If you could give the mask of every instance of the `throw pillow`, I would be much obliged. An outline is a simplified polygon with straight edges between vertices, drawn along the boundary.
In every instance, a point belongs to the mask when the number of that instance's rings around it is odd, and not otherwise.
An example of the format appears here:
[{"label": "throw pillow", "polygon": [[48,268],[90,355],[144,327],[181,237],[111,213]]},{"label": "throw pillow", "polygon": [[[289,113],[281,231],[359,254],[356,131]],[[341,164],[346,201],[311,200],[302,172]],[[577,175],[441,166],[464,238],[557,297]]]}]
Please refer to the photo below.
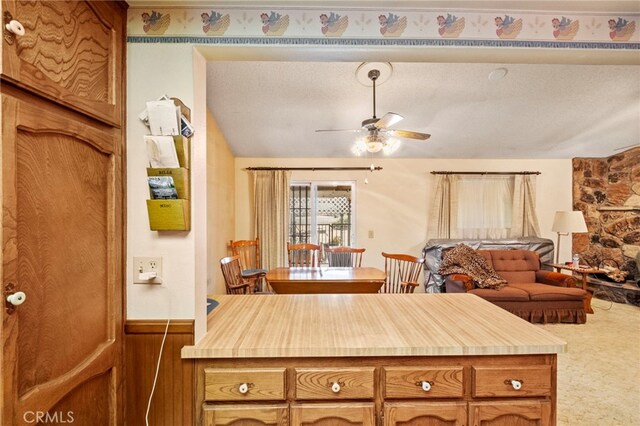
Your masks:
[{"label": "throw pillow", "polygon": [[507,285],[507,281],[499,275],[487,261],[484,257],[480,255],[477,251],[464,244],[459,244],[445,253],[441,264],[438,273],[442,275],[459,274],[464,274],[469,276],[479,288],[489,288],[498,290]]}]

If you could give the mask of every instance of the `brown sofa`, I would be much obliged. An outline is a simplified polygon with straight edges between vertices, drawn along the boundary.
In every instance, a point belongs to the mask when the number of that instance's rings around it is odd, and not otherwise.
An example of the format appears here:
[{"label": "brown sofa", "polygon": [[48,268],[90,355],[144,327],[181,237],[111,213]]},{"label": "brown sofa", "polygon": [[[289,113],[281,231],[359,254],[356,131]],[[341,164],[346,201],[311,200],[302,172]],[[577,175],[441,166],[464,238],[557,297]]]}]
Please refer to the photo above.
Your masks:
[{"label": "brown sofa", "polygon": [[507,280],[508,285],[498,290],[486,288],[478,288],[467,275],[459,274],[453,274],[445,277],[446,293],[470,293],[475,294],[530,322],[537,323],[555,323],[564,322],[581,324],[586,322],[586,316],[585,309],[587,297],[587,292],[580,288],[576,288],[576,280],[572,276],[564,274],[540,269],[540,261],[537,252],[523,250],[478,250],[500,276]]}]

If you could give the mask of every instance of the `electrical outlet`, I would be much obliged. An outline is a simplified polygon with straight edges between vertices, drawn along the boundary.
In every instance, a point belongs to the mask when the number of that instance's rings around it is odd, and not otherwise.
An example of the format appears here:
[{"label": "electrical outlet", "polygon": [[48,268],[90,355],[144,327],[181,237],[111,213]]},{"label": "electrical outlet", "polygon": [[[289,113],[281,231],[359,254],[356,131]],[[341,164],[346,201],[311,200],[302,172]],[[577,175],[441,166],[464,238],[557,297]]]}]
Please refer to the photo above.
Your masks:
[{"label": "electrical outlet", "polygon": [[[133,284],[162,284],[162,257],[133,257]],[[146,279],[145,275],[152,275],[153,273],[157,274],[154,278]]]},{"label": "electrical outlet", "polygon": [[374,237],[374,232],[373,230],[369,230],[368,233],[368,237],[369,239],[373,239]]}]

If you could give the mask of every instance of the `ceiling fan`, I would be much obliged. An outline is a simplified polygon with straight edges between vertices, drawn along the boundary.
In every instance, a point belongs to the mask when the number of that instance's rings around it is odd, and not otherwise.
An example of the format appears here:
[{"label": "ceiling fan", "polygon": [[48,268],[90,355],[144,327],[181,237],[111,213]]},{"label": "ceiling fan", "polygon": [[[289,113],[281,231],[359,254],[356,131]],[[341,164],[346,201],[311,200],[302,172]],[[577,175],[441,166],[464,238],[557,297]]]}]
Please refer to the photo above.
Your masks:
[{"label": "ceiling fan", "polygon": [[376,81],[380,76],[380,71],[377,69],[371,69],[366,76],[372,81],[373,95],[373,114],[372,118],[366,119],[361,123],[361,129],[342,129],[336,130],[330,129],[316,130],[316,132],[367,132],[365,136],[357,141],[354,150],[358,155],[366,151],[373,153],[383,150],[386,154],[394,151],[399,147],[399,142],[396,138],[404,138],[409,139],[424,140],[428,139],[431,135],[424,133],[388,128],[405,118],[398,114],[391,112],[386,113],[382,118],[376,118]]}]

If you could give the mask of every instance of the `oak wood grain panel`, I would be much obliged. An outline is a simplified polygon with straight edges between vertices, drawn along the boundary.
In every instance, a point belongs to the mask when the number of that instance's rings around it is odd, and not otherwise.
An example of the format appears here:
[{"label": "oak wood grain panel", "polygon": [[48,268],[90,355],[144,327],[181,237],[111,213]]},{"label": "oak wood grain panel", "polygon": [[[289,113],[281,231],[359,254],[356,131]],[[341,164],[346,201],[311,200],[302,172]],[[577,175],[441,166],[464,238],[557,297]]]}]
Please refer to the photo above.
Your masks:
[{"label": "oak wood grain panel", "polygon": [[[462,397],[464,392],[463,383],[463,367],[458,366],[456,367],[424,367],[420,368],[400,367],[384,367],[384,372],[385,398],[436,398],[441,397],[458,398]],[[429,391],[422,390],[422,381],[430,382],[431,387]]]},{"label": "oak wood grain panel", "polygon": [[251,297],[217,296],[220,303],[208,318],[208,332],[196,345],[183,349],[182,356],[187,358],[270,357],[398,356],[441,355],[496,355],[564,352],[567,342],[535,326],[472,294],[353,294],[349,295],[255,295]]},{"label": "oak wood grain panel", "polygon": [[[375,368],[371,367],[358,367],[356,368],[301,368],[295,369],[296,399],[302,400],[323,399],[372,399],[374,395],[374,374]],[[334,392],[332,388],[334,384],[338,384],[338,392]]]},{"label": "oak wood grain panel", "polygon": [[467,420],[467,406],[466,402],[431,402],[427,403],[423,402],[384,402],[384,426],[457,426],[464,425]]},{"label": "oak wood grain panel", "polygon": [[[121,131],[98,123],[81,115],[3,85],[2,90],[2,187],[3,283],[11,282],[28,295],[29,301],[3,320],[2,391],[4,409],[2,423],[23,424],[26,411],[49,411],[60,401],[99,399],[98,395],[108,395],[105,412],[112,423],[122,422],[122,330],[123,276],[122,253],[124,216],[122,183],[123,157]],[[111,379],[89,382],[90,378],[108,374]]]},{"label": "oak wood grain panel", "polygon": [[[150,424],[161,426],[188,425],[193,424],[194,392],[194,375],[193,360],[181,360],[180,353],[182,347],[194,343],[193,320],[172,320],[163,351],[157,383],[150,409],[149,418]],[[126,403],[126,425],[145,425],[145,415],[167,320],[152,320],[136,321],[128,320],[125,326],[126,335],[125,350],[126,381],[125,385]]]},{"label": "oak wood grain panel", "polygon": [[[285,400],[285,368],[257,369],[240,368],[236,369],[220,369],[210,368],[204,370],[205,382],[204,396],[206,401],[247,401],[270,400]],[[247,384],[248,391],[243,394],[240,390],[240,385]]]},{"label": "oak wood grain panel", "polygon": [[[490,367],[476,366],[472,367],[472,393],[474,397],[507,397],[530,396],[551,396],[552,380],[551,366],[547,365],[539,366],[510,366],[506,365],[501,367]],[[517,390],[511,385],[511,380],[517,380],[521,382],[521,388]]]},{"label": "oak wood grain panel", "polygon": [[120,77],[124,66],[126,4],[121,2],[69,1],[32,1],[4,0],[2,9],[11,13],[13,18],[21,22],[25,29],[25,35],[13,38],[12,42],[3,42],[2,79],[113,125],[119,126],[122,121],[124,80]]},{"label": "oak wood grain panel", "polygon": [[375,407],[373,403],[317,403],[315,404],[292,404],[290,408],[291,414],[291,426],[333,426],[342,425],[365,426],[375,426]]},{"label": "oak wood grain panel", "polygon": [[510,401],[486,402],[470,402],[468,407],[469,413],[469,424],[475,426],[545,426],[556,425],[552,415],[552,407],[549,401],[532,400],[524,401],[512,400]]},{"label": "oak wood grain panel", "polygon": [[289,426],[289,406],[286,404],[263,404],[259,405],[206,405],[204,408],[204,426],[221,426],[232,425],[236,426],[247,425],[256,426],[260,425],[269,426]]}]

